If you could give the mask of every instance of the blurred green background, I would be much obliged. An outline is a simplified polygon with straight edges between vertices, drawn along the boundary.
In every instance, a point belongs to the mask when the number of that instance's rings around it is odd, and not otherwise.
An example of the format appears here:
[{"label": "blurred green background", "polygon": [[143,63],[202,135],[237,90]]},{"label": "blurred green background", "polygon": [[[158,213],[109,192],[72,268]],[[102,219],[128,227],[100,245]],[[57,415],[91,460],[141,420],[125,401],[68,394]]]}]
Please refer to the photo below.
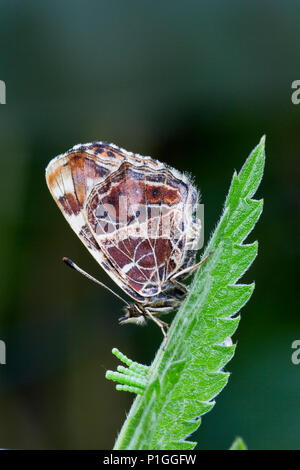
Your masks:
[{"label": "blurred green background", "polygon": [[50,159],[75,144],[99,140],[111,141],[131,151],[153,156],[195,176],[205,207],[205,236],[207,240],[219,217],[234,168],[238,170],[263,133],[267,135],[267,162],[264,180],[258,194],[265,199],[264,214],[248,241],[259,240],[259,256],[242,280],[246,282],[256,281],[255,293],[242,312],[242,321],[234,339],[238,342],[237,354],[227,367],[232,373],[229,384],[217,399],[216,407],[205,417],[195,437],[201,449],[228,448],[236,434],[241,435],[251,449],[300,449],[300,367],[291,363],[292,341],[300,338],[299,291],[299,198],[300,107],[291,103],[291,82],[300,78],[300,2],[254,1],[120,1],[3,1],[0,5],[0,79],[7,83],[7,105],[0,105],[1,179],[0,227],[1,241],[0,338],[7,343],[7,365],[0,365],[0,447],[34,449],[111,449],[133,399],[133,395],[115,391],[114,384],[105,380],[105,370],[115,368],[117,363],[110,350],[115,346],[139,362],[150,363],[161,340],[159,328],[150,324],[143,328],[133,325],[117,326],[122,304],[107,292],[66,268],[61,261],[61,256],[69,256],[81,266],[115,289],[113,283],[92,258],[63,218],[46,187],[44,169]]}]

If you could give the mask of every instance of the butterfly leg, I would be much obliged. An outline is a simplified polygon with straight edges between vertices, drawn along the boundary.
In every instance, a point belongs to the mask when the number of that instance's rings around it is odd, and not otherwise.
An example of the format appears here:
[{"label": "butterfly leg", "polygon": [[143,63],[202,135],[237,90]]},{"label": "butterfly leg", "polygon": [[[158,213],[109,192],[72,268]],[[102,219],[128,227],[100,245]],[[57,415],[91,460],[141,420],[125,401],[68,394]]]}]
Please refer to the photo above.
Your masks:
[{"label": "butterfly leg", "polygon": [[198,269],[201,265],[205,263],[209,257],[214,253],[212,252],[210,252],[204,259],[195,265],[194,265],[182,270],[173,276],[171,279],[172,283],[178,277],[180,277],[187,274],[189,275]]},{"label": "butterfly leg", "polygon": [[163,350],[165,350],[168,341],[168,337],[166,332],[164,328],[169,328],[169,325],[161,320],[157,318],[153,315],[151,313],[148,309],[146,309],[147,317],[148,315],[150,319],[158,325],[161,330],[163,334],[165,339],[164,341]]},{"label": "butterfly leg", "polygon": [[178,290],[182,292],[183,294],[187,294],[189,291],[188,287],[181,283],[175,279],[173,279],[171,278],[170,280]]}]

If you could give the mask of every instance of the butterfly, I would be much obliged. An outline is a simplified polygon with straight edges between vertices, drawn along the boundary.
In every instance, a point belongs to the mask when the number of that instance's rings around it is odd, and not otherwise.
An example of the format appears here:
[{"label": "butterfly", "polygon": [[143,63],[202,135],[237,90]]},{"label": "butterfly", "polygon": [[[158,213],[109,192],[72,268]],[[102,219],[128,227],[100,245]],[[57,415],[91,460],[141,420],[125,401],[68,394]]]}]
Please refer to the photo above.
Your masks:
[{"label": "butterfly", "polygon": [[119,320],[121,324],[131,322],[142,324],[148,319],[152,320],[160,327],[166,341],[168,324],[157,317],[179,306],[188,289],[181,281],[199,267],[205,260],[195,264],[198,243],[201,231],[201,221],[196,211],[199,200],[199,194],[190,177],[165,164],[150,157],[129,152],[110,143],[102,142],[75,145],[65,153],[51,160],[46,169],[46,179],[49,190],[62,213],[74,231],[94,258],[119,287],[135,301],[129,303],[102,283],[85,272],[69,259],[64,257],[65,263],[112,292],[125,303],[124,314]]}]

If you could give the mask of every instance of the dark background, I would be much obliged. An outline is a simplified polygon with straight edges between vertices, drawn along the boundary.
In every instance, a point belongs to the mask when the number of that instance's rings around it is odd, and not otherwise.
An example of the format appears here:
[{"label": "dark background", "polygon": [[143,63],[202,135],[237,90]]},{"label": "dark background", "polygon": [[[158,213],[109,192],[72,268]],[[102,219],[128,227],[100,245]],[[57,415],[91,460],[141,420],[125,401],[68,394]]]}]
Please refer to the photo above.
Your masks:
[{"label": "dark background", "polygon": [[63,266],[61,256],[68,256],[112,288],[113,283],[92,258],[65,221],[51,197],[44,180],[44,169],[50,159],[75,144],[97,140],[111,141],[129,150],[155,157],[195,176],[205,207],[205,236],[207,240],[219,217],[234,168],[238,170],[263,133],[267,135],[267,160],[264,180],[258,194],[265,199],[264,214],[248,241],[259,240],[259,256],[244,278],[245,282],[257,281],[253,297],[243,310],[241,324],[234,338],[238,343],[236,356],[226,368],[232,372],[229,384],[217,399],[216,407],[206,416],[196,436],[200,448],[228,448],[236,434],[241,435],[252,449],[300,449],[300,367],[291,363],[292,341],[300,338],[299,291],[299,195],[300,107],[291,103],[291,82],[300,78],[300,3],[290,1],[144,1],[52,1],[2,1],[0,8],[0,79],[7,83],[7,104],[0,107],[1,177],[0,231],[1,235],[0,264],[0,337],[7,345],[7,364],[0,366],[0,447],[34,449],[111,449],[134,396],[115,391],[114,384],[104,378],[106,369],[115,369],[117,362],[110,352],[115,346],[135,360],[150,363],[161,340],[160,332],[154,324],[141,328],[134,325],[117,326],[122,304],[110,294]]}]

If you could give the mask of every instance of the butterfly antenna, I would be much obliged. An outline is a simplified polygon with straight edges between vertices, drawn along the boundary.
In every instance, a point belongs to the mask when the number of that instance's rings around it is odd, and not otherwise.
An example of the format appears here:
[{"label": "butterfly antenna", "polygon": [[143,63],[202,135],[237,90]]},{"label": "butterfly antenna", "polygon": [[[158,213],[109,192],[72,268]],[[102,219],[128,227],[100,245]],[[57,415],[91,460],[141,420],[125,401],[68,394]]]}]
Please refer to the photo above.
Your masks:
[{"label": "butterfly antenna", "polygon": [[83,270],[78,266],[71,260],[68,258],[64,257],[63,260],[64,263],[71,268],[77,271],[92,281],[104,288],[110,292],[115,296],[118,298],[128,306],[129,306],[129,303],[116,293],[107,286]]}]

